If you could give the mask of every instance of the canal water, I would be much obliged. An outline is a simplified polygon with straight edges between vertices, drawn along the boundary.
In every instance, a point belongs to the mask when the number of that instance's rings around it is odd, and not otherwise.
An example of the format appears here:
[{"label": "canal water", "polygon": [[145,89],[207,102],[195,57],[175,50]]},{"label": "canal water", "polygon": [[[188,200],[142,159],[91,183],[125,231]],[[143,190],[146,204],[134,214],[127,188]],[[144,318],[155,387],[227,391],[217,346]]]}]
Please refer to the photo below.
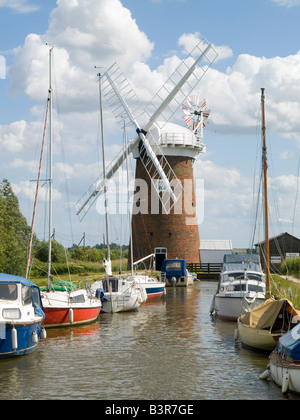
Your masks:
[{"label": "canal water", "polygon": [[254,352],[244,348],[234,340],[235,324],[216,320],[211,317],[209,311],[212,298],[218,283],[202,281],[189,288],[167,288],[166,295],[159,300],[145,303],[135,312],[112,314],[101,313],[98,321],[89,326],[48,330],[48,338],[40,342],[36,351],[31,354],[14,359],[0,360],[0,400],[46,399],[73,400],[77,399],[118,400],[259,400],[300,399],[294,395],[283,396],[280,389],[271,381],[261,381],[258,376],[265,370],[268,363],[268,355]]}]

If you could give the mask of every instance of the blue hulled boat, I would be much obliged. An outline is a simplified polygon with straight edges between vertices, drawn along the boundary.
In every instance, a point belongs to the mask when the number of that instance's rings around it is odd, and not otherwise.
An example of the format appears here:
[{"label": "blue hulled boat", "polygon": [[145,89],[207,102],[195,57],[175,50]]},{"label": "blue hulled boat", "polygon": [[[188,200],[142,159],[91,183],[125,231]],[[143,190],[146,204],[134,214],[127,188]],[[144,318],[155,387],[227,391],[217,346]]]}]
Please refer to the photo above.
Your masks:
[{"label": "blue hulled boat", "polygon": [[24,278],[8,274],[0,273],[0,358],[5,358],[23,355],[35,350],[40,338],[45,338],[46,334],[42,324],[45,318],[40,293],[38,286]]},{"label": "blue hulled boat", "polygon": [[166,282],[166,286],[178,286],[183,287],[192,286],[194,283],[194,276],[188,272],[187,267],[187,263],[185,259],[165,259],[162,264],[161,273],[161,280]]}]

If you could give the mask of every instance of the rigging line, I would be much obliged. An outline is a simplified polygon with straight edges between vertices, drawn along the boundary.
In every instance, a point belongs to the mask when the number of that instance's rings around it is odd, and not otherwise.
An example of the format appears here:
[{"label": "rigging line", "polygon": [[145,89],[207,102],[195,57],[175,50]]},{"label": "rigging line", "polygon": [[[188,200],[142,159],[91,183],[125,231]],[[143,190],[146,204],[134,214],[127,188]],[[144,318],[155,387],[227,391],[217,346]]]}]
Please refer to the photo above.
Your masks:
[{"label": "rigging line", "polygon": [[256,209],[255,213],[254,222],[253,234],[251,244],[251,249],[253,249],[254,245],[255,238],[257,227],[258,215],[260,204],[260,199],[262,183],[262,179],[263,175],[261,171],[259,186],[259,188],[257,198]]},{"label": "rigging line", "polygon": [[[252,187],[252,212],[254,212],[253,230],[252,241],[251,238],[251,230],[249,233],[249,239],[251,251],[253,249],[257,227],[258,220],[258,216],[260,201],[261,190],[262,184],[262,178],[263,174],[262,172],[260,156],[261,144],[262,139],[261,138],[261,131],[260,133],[261,125],[261,107],[260,104],[257,111],[256,132],[255,137],[258,139],[256,143],[255,165],[254,167]],[[258,183],[258,187],[257,196],[256,195],[256,189],[257,191],[256,183],[257,179],[259,179]],[[256,175],[258,170],[259,167],[259,176]],[[257,165],[259,161],[259,166]]]},{"label": "rigging line", "polygon": [[[275,184],[274,179],[275,181],[275,173],[273,160],[272,143],[270,140],[269,132],[267,138],[268,147],[269,151],[269,157],[268,161],[270,162],[269,165],[270,170],[272,174],[272,176],[268,178],[272,187],[271,189],[273,201],[276,217],[275,216],[276,223],[280,230],[281,231],[283,231],[282,224],[280,221],[280,215],[278,195],[278,191]],[[270,213],[270,218],[271,220],[272,216]],[[276,230],[274,230],[275,234]]]},{"label": "rigging line", "polygon": [[43,154],[45,142],[47,124],[49,107],[50,100],[49,96],[47,100],[47,105],[45,119],[43,135],[42,145],[41,149],[39,167],[37,184],[36,185],[36,189],[35,196],[33,213],[31,227],[30,237],[28,250],[28,254],[26,270],[26,280],[28,277],[30,264],[31,260],[32,246],[34,230],[35,219],[37,204],[38,194],[40,182],[40,178],[42,165]]},{"label": "rigging line", "polygon": [[299,187],[299,181],[300,163],[300,154],[299,157],[298,161],[297,178],[297,184],[295,200],[294,204],[294,208],[292,222],[292,234],[293,236],[294,228],[295,219],[296,209],[297,201],[298,197]]},{"label": "rigging line", "polygon": [[[72,241],[72,245],[74,243],[74,239],[72,224],[71,211],[69,203],[70,203],[70,198],[68,185],[66,173],[66,161],[65,154],[64,145],[61,134],[62,130],[61,117],[60,119],[61,114],[60,109],[60,100],[57,92],[58,92],[59,89],[55,88],[54,90],[57,113],[58,128],[59,127],[58,131],[59,141],[60,141],[61,153],[63,164],[63,172],[64,176],[65,190],[67,201],[67,205],[69,222]],[[57,82],[55,69],[55,65],[53,65],[53,84],[56,88]]]}]

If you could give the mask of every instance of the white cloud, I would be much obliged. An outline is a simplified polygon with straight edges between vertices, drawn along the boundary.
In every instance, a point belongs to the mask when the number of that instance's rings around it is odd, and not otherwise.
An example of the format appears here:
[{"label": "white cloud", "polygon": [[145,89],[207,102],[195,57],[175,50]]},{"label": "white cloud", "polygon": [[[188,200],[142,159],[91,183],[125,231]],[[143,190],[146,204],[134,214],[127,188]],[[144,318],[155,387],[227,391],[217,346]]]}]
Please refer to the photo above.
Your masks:
[{"label": "white cloud", "polygon": [[27,126],[26,121],[22,120],[24,121],[14,122],[9,125],[4,126],[0,126],[0,148],[3,150],[14,153],[19,152],[23,149],[24,138],[24,134]]},{"label": "white cloud", "polygon": [[36,169],[37,165],[37,164],[34,160],[26,161],[20,158],[15,158],[9,165],[10,167],[14,169],[24,169],[28,171],[28,172],[32,172],[33,169]]},{"label": "white cloud", "polygon": [[31,2],[27,0],[0,0],[0,8],[9,8],[19,13],[26,13],[33,12],[39,10],[39,6],[34,4],[31,4]]},{"label": "white cloud", "polygon": [[66,0],[59,0],[57,8],[52,11],[49,29],[45,35],[49,42],[54,44],[63,48],[67,48],[75,65],[91,69],[94,65],[101,66],[111,65],[116,60],[123,65],[128,66],[137,60],[142,61],[146,60],[151,54],[154,44],[150,42],[147,37],[138,27],[129,10],[122,6],[120,0],[112,0],[108,1],[104,0],[78,0],[74,1]]},{"label": "white cloud", "polygon": [[232,66],[227,69],[226,73],[219,72],[213,68],[206,74],[205,80],[201,85],[201,96],[206,98],[208,107],[212,110],[210,118],[214,128],[223,133],[244,135],[254,133],[257,125],[257,119],[260,102],[261,88],[265,87],[267,123],[272,132],[287,138],[294,139],[300,143],[300,122],[299,118],[300,108],[300,52],[295,54],[285,57],[277,57],[271,58],[257,57],[246,54],[240,55]]},{"label": "white cloud", "polygon": [[[119,0],[58,0],[56,8],[52,11],[47,32],[42,35],[31,34],[27,36],[24,45],[17,50],[10,74],[14,91],[26,93],[31,99],[38,101],[45,100],[48,88],[48,62],[49,48],[45,43],[54,44],[54,93],[57,97],[60,110],[64,115],[64,129],[68,134],[67,138],[73,135],[72,147],[74,152],[85,145],[85,141],[76,141],[83,123],[88,131],[91,119],[95,118],[98,106],[95,65],[104,67],[103,71],[116,60],[133,86],[142,103],[147,103],[181,61],[175,53],[169,57],[156,69],[151,70],[147,63],[153,49],[153,44],[138,27],[129,10],[123,7]],[[211,110],[210,122],[213,128],[225,134],[251,134],[257,126],[257,112],[260,101],[260,87],[266,87],[268,125],[278,134],[300,142],[300,119],[298,118],[300,110],[300,52],[286,57],[263,58],[242,53],[226,72],[219,71],[213,66],[207,73],[197,89],[200,96],[206,98],[208,106]],[[194,45],[201,35],[197,32],[193,34],[183,34],[178,41],[179,46],[188,52]],[[231,57],[233,53],[229,46],[215,46],[220,59]],[[20,142],[15,138],[11,140],[11,148],[17,148]],[[112,127],[112,119],[105,126]],[[24,69],[20,79],[19,68]],[[84,123],[85,118],[89,120],[89,124]]]},{"label": "white cloud", "polygon": [[[201,34],[198,32],[195,33],[184,34],[179,38],[178,43],[178,45],[184,48],[183,53],[187,56],[199,42],[202,38]],[[215,63],[219,61],[233,56],[233,52],[231,48],[227,46],[217,46],[213,45],[213,48],[217,51],[218,55],[218,56],[215,61]]]},{"label": "white cloud", "polygon": [[[16,50],[14,62],[10,70],[13,86],[13,91],[24,93],[34,100],[43,101],[48,88],[48,63],[49,45],[54,45],[53,59],[54,87],[59,95],[61,112],[70,112],[76,110],[82,112],[89,112],[97,107],[95,91],[95,83],[97,71],[93,66],[101,66],[103,72],[116,61],[125,73],[136,63],[142,63],[150,57],[154,45],[138,27],[129,10],[123,7],[119,0],[58,0],[56,8],[52,11],[48,31],[44,35],[30,34],[26,37],[24,45]],[[23,69],[22,78],[19,77],[19,68]]]},{"label": "white cloud", "polygon": [[272,0],[272,1],[280,6],[292,7],[296,6],[300,6],[300,0]]},{"label": "white cloud", "polygon": [[[18,184],[14,183],[11,184],[14,192],[19,197],[27,199],[34,201],[35,197],[36,189],[36,183],[28,181],[23,181]],[[49,191],[47,187],[48,186],[41,185],[39,189],[38,198],[38,200],[43,202],[44,201],[48,202],[49,200]],[[57,189],[53,188],[52,193],[52,197],[53,201],[57,201],[61,200],[62,196],[62,195]]]},{"label": "white cloud", "polygon": [[[99,110],[99,98],[95,66],[102,66],[104,70],[117,61],[134,88],[143,105],[149,101],[181,61],[178,52],[172,52],[157,69],[151,69],[147,62],[153,51],[154,45],[138,27],[129,10],[123,7],[119,0],[57,0],[57,6],[51,13],[48,30],[43,34],[29,34],[24,41],[24,45],[15,50],[14,62],[9,70],[13,91],[22,93],[38,103],[32,109],[32,117],[37,121],[40,117],[42,104],[46,103],[48,87],[49,44],[54,46],[54,104],[59,106],[59,112],[54,111],[54,165],[56,188],[60,190],[66,177],[69,184],[69,191],[75,200],[80,197],[101,172],[96,151]],[[217,70],[215,63],[207,73],[195,93],[205,98],[211,111],[209,127],[221,134],[240,135],[241,143],[247,134],[256,134],[258,112],[260,104],[260,87],[266,87],[267,125],[278,135],[300,142],[300,51],[291,56],[267,58],[242,53],[225,72]],[[206,218],[217,235],[216,219],[219,226],[226,219],[235,222],[251,213],[252,199],[252,180],[247,179],[237,165],[229,169],[216,165],[212,161],[200,159],[200,164],[195,165],[196,177],[205,179],[205,192]],[[17,121],[8,125],[0,126],[0,150],[14,154],[9,168],[30,170],[37,140],[42,138],[42,122]],[[106,161],[112,160],[121,149],[122,133],[115,124],[114,117],[104,104],[105,133],[107,148]],[[188,52],[199,38],[199,33],[181,35],[178,44],[180,48]],[[280,194],[295,187],[295,179],[277,178],[276,183]],[[22,197],[33,195],[33,186],[16,180],[16,189]],[[229,46],[213,46],[219,53],[218,60],[233,57],[233,52]],[[64,148],[68,162],[57,161],[61,137],[63,137]],[[282,151],[282,159],[289,156]]]}]

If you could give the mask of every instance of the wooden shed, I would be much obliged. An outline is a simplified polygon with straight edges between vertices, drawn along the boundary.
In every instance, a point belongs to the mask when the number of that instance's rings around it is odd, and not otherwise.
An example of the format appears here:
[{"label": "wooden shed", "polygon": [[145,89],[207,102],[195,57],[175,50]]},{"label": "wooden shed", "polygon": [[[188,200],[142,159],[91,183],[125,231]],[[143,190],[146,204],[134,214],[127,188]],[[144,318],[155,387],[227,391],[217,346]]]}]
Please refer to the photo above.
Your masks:
[{"label": "wooden shed", "polygon": [[[279,273],[280,266],[284,259],[289,258],[296,257],[300,256],[300,240],[294,236],[286,232],[269,239],[270,255],[270,271],[273,273]],[[265,240],[255,244],[256,252],[260,254],[262,265],[265,269]]]}]

